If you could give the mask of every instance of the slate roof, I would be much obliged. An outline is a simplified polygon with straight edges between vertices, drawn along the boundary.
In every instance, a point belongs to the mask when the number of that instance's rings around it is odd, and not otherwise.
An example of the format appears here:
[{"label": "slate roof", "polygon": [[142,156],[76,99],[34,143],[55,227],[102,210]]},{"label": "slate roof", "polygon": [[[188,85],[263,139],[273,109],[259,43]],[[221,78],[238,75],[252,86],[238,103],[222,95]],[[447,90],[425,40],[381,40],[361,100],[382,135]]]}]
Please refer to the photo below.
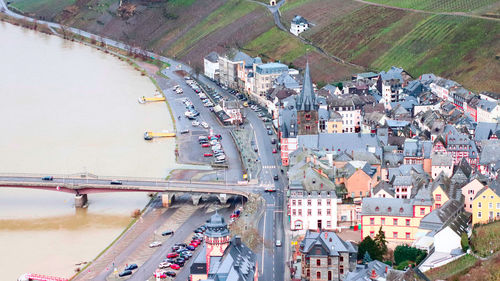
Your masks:
[{"label": "slate roof", "polygon": [[225,221],[225,219],[216,212],[214,215],[212,215],[205,225],[207,229],[205,233],[208,237],[222,237],[229,236],[230,234]]},{"label": "slate roof", "polygon": [[456,200],[450,199],[439,208],[435,209],[421,219],[419,228],[425,229],[433,231],[437,231],[443,228],[444,225],[458,216],[462,212],[463,208],[462,203]]},{"label": "slate roof", "polygon": [[399,176],[395,176],[392,183],[394,187],[395,186],[411,186],[413,181],[412,178],[412,176],[406,175],[397,175]]},{"label": "slate roof", "polygon": [[297,110],[305,111],[309,111],[317,109],[316,98],[310,75],[309,63],[307,63],[306,66],[304,77],[304,81],[302,90],[299,97],[297,101]]},{"label": "slate roof", "polygon": [[362,199],[362,209],[361,214],[364,215],[390,216],[413,217],[413,202],[411,199],[391,198],[371,198],[367,197]]},{"label": "slate roof", "polygon": [[452,166],[453,164],[453,159],[452,155],[448,154],[435,153],[431,155],[432,165],[433,166]]},{"label": "slate roof", "polygon": [[402,75],[403,70],[404,69],[393,66],[387,71],[388,72],[384,71],[380,72],[381,79],[385,81],[386,80],[398,79],[401,83],[402,82],[404,81]]},{"label": "slate roof", "polygon": [[393,197],[395,196],[395,194],[393,186],[388,182],[384,181],[380,181],[374,188],[373,186],[372,193],[375,194],[376,194],[382,190],[383,190],[389,194]]},{"label": "slate roof", "polygon": [[325,254],[329,256],[339,256],[340,253],[348,253],[353,254],[357,253],[357,247],[350,242],[343,241],[338,235],[333,232],[327,231],[315,232],[308,230],[307,231],[304,238],[300,244],[300,252],[301,252],[309,256],[314,256],[318,255],[311,250],[318,246],[324,251],[319,255]]},{"label": "slate roof", "polygon": [[490,101],[486,100],[480,100],[478,103],[478,108],[482,108],[480,109],[490,112],[497,106],[497,102]]},{"label": "slate roof", "polygon": [[500,131],[500,123],[495,123],[479,122],[476,127],[475,134],[475,140],[478,141],[486,140],[491,136],[489,135],[494,134]]},{"label": "slate roof", "polygon": [[479,164],[484,165],[495,163],[499,160],[500,160],[500,141],[496,140],[498,141],[489,141],[482,145],[482,151],[480,155]]},{"label": "slate roof", "polygon": [[298,24],[296,25],[304,24],[308,24],[308,21],[306,19],[299,15],[297,15],[291,20],[292,24]]},{"label": "slate roof", "polygon": [[[304,135],[298,136],[298,142],[299,146],[315,149],[324,150],[341,151],[345,151],[349,153],[353,151],[367,151],[367,147],[370,146],[375,147],[376,151],[376,155],[380,157],[382,154],[381,141],[377,135],[373,134],[347,133],[338,134],[334,133],[330,134],[326,133],[321,133],[317,135]],[[384,140],[388,140],[386,136]],[[383,139],[385,137],[379,137]]]},{"label": "slate roof", "polygon": [[288,73],[284,73],[277,77],[276,79],[276,84],[281,85],[288,89],[298,89],[300,88],[300,84],[294,78],[293,76]]},{"label": "slate roof", "polygon": [[374,269],[378,278],[384,278],[382,279],[374,279],[377,280],[385,280],[389,272],[394,271],[390,266],[384,263],[377,260],[373,260],[365,265],[357,265],[355,271],[346,273],[347,274],[343,280],[346,281],[375,281],[371,277]]},{"label": "slate roof", "polygon": [[211,52],[204,58],[213,63],[217,63],[218,61],[219,56],[218,53],[217,53],[213,51],[214,52]]}]

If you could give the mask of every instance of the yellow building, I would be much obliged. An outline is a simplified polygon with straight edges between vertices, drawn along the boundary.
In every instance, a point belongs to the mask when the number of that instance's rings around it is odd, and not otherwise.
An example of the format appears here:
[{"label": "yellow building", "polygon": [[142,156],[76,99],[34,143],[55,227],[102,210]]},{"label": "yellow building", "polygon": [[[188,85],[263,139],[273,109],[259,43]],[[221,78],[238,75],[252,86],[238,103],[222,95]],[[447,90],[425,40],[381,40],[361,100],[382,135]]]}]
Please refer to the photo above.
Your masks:
[{"label": "yellow building", "polygon": [[439,208],[450,199],[447,193],[443,188],[443,185],[440,184],[435,187],[436,188],[432,191],[433,201],[434,199],[433,209],[435,209]]},{"label": "yellow building", "polygon": [[330,117],[327,123],[326,122],[327,128],[327,133],[342,133],[343,126],[342,125],[342,116],[337,112],[332,111],[330,114]]},{"label": "yellow building", "polygon": [[473,200],[472,205],[472,224],[482,223],[486,223],[490,221],[500,219],[500,184],[494,182],[490,187],[486,187],[480,190],[476,195]]},{"label": "yellow building", "polygon": [[391,247],[403,244],[411,244],[416,238],[416,234],[420,224],[421,219],[426,215],[432,211],[432,201],[429,199],[413,199],[391,198],[363,198],[362,205],[361,219],[362,227],[361,233],[362,239],[367,236],[375,237],[381,227],[385,234],[386,239]]}]

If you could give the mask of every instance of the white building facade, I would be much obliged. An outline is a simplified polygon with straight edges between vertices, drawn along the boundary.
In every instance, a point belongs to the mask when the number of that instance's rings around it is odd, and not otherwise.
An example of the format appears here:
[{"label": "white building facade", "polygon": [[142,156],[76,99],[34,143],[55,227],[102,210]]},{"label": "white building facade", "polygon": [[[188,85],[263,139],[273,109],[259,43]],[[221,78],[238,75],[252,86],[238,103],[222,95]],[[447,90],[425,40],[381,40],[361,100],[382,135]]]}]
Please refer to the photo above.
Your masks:
[{"label": "white building facade", "polygon": [[309,29],[309,24],[306,19],[298,15],[297,15],[292,19],[291,24],[290,32],[296,36],[308,29]]},{"label": "white building facade", "polygon": [[217,53],[213,52],[209,53],[204,59],[204,75],[213,80],[218,80],[219,70],[219,60],[218,62],[219,57]]},{"label": "white building facade", "polygon": [[289,202],[289,209],[291,221],[291,230],[300,231],[323,229],[324,230],[337,230],[337,200],[335,192],[323,191],[318,192],[316,191],[308,192],[304,190],[292,190]]}]

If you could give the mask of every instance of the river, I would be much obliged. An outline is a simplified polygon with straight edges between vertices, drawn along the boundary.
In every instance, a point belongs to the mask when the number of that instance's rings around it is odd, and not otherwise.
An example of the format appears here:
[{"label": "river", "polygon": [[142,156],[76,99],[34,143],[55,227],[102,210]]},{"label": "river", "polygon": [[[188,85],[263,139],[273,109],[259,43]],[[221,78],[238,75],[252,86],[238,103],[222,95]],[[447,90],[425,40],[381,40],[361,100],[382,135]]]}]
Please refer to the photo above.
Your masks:
[{"label": "river", "polygon": [[[136,101],[139,96],[151,96],[155,90],[153,83],[124,61],[90,47],[0,22],[0,173],[70,174],[80,172],[87,172],[104,176],[124,176],[165,178],[170,170],[176,167],[174,153],[175,139],[147,142],[143,140],[143,134],[146,130],[159,131],[174,129],[166,103],[141,105]],[[89,194],[89,208],[75,210],[73,194],[25,189],[1,188],[0,193],[0,275],[2,280],[14,280],[22,274],[28,272],[66,277],[73,276],[77,263],[91,260],[122,232],[131,219],[130,215],[134,209],[143,208],[149,199],[143,193]]]}]

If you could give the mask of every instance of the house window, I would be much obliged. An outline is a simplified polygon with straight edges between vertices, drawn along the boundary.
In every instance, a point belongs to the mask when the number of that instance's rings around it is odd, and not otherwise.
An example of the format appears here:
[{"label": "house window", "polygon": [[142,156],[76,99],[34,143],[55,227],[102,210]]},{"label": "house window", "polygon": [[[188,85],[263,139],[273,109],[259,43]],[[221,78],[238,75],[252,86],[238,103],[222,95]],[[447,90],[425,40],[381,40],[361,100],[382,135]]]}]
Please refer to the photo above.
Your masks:
[{"label": "house window", "polygon": [[310,209],[308,209],[308,214],[309,216],[312,215],[312,210]]},{"label": "house window", "polygon": [[298,200],[298,206],[302,206],[302,200]]},{"label": "house window", "polygon": [[410,233],[408,232],[406,232],[406,239],[410,239]]},{"label": "house window", "polygon": [[321,266],[321,261],[322,260],[318,259],[316,261],[316,266]]},{"label": "house window", "polygon": [[292,214],[295,215],[296,215],[296,209],[292,209]]},{"label": "house window", "polygon": [[344,259],[342,255],[339,256],[339,261],[342,262],[344,261]]},{"label": "house window", "polygon": [[331,221],[327,221],[327,228],[331,228]]},{"label": "house window", "polygon": [[424,215],[425,213],[425,208],[420,208],[420,215]]},{"label": "house window", "polygon": [[374,236],[374,231],[370,231],[370,237],[373,238]]},{"label": "house window", "polygon": [[330,267],[331,263],[331,258],[328,258],[328,264]]},{"label": "house window", "polygon": [[305,116],[306,120],[311,120],[311,115],[310,114],[306,114]]},{"label": "house window", "polygon": [[295,206],[296,204],[296,200],[292,200],[292,205]]},{"label": "house window", "polygon": [[493,203],[489,203],[488,205],[489,209],[492,209],[493,207]]},{"label": "house window", "polygon": [[319,271],[317,271],[316,277],[317,279],[321,279],[321,272]]},{"label": "house window", "polygon": [[397,239],[398,237],[398,232],[393,232],[393,238]]},{"label": "house window", "polygon": [[[332,280],[332,271],[328,271],[328,280]],[[343,272],[343,267],[342,270]]]},{"label": "house window", "polygon": [[377,212],[379,212],[379,210],[380,210],[378,206],[375,208],[376,213]]},{"label": "house window", "polygon": [[410,226],[410,219],[406,219],[406,226]]},{"label": "house window", "polygon": [[327,206],[330,206],[331,204],[331,199],[327,199]]},{"label": "house window", "polygon": [[321,217],[321,209],[318,209],[318,213],[317,211],[319,217],[320,215]]},{"label": "house window", "polygon": [[441,194],[436,194],[435,199],[435,200],[439,202],[440,200],[441,202]]},{"label": "house window", "polygon": [[398,219],[393,219],[393,225],[398,225]]},{"label": "house window", "polygon": [[307,269],[307,277],[310,277],[310,269]]},{"label": "house window", "polygon": [[441,207],[441,204],[436,204],[435,207],[436,209]]},{"label": "house window", "polygon": [[374,219],[375,218],[370,218],[370,225],[374,225],[375,224]]},{"label": "house window", "polygon": [[310,125],[306,125],[308,126],[305,126],[306,131],[310,131],[311,130],[311,126]]},{"label": "house window", "polygon": [[298,215],[301,216],[302,216],[302,209],[299,209],[298,211]]},{"label": "house window", "polygon": [[480,218],[482,217],[482,213],[480,212],[478,212],[477,217]]},{"label": "house window", "polygon": [[327,209],[327,215],[331,215],[331,209]]},{"label": "house window", "polygon": [[385,218],[381,218],[381,225],[385,225]]},{"label": "house window", "polygon": [[[339,267],[339,274],[344,274],[344,267],[345,266],[341,265]],[[331,280],[330,278],[329,280]]]},{"label": "house window", "polygon": [[321,201],[323,200],[319,199],[318,200],[317,205],[320,206],[321,206]]},{"label": "house window", "polygon": [[311,201],[309,198],[307,201],[307,206],[311,206]]},{"label": "house window", "polygon": [[481,202],[478,202],[478,208],[481,208],[482,206]]},{"label": "house window", "polygon": [[500,203],[496,203],[496,209],[500,209]]}]

